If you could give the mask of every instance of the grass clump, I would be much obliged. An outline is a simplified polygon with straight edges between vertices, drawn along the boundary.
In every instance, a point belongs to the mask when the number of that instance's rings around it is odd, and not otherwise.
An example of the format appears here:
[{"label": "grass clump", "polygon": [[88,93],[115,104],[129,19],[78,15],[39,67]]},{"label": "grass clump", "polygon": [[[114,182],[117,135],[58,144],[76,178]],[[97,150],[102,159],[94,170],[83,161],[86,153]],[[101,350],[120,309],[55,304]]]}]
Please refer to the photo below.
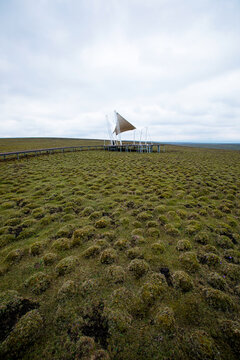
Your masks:
[{"label": "grass clump", "polygon": [[114,247],[120,250],[124,250],[129,247],[129,241],[126,239],[119,239],[114,243]]},{"label": "grass clump", "polygon": [[24,253],[22,249],[15,249],[17,250],[13,250],[8,253],[4,261],[6,263],[10,265],[15,264],[13,263],[18,263],[21,259],[23,257]]},{"label": "grass clump", "polygon": [[81,245],[82,243],[87,241],[91,239],[94,235],[95,231],[93,226],[86,226],[80,229],[75,230],[73,234],[72,243],[73,246]]},{"label": "grass clump", "polygon": [[0,354],[3,359],[9,360],[19,358],[19,356],[23,355],[30,345],[34,343],[39,337],[43,329],[43,320],[41,316],[37,310],[32,310],[27,313],[23,316],[20,319],[16,324],[11,332],[3,342],[0,347]]},{"label": "grass clump", "polygon": [[95,226],[97,228],[105,228],[109,226],[110,224],[110,218],[104,217],[102,217],[102,218],[96,221]]},{"label": "grass clump", "polygon": [[161,242],[156,242],[152,244],[151,247],[152,250],[154,254],[160,254],[164,253],[165,249],[165,247],[163,243]]},{"label": "grass clump", "polygon": [[226,281],[224,277],[215,272],[211,272],[208,276],[207,280],[209,285],[210,285],[214,288],[220,290],[226,290],[227,286],[227,285]]},{"label": "grass clump", "polygon": [[176,249],[179,251],[188,251],[192,249],[192,247],[191,243],[187,240],[179,240],[176,246]]},{"label": "grass clump", "polygon": [[44,265],[49,266],[47,265],[52,265],[57,259],[57,255],[54,253],[46,253],[43,257],[42,259],[44,264]]},{"label": "grass clump", "polygon": [[106,249],[101,253],[100,258],[100,262],[103,264],[111,264],[115,262],[117,257],[116,249],[115,251],[113,248],[109,248],[107,249]]},{"label": "grass clump", "polygon": [[55,270],[59,276],[64,275],[73,271],[76,266],[79,262],[78,258],[75,256],[69,256],[64,258],[56,265],[56,266]]},{"label": "grass clump", "polygon": [[126,254],[129,259],[142,258],[143,258],[143,254],[140,248],[138,247],[134,247],[129,249],[126,251]]},{"label": "grass clump", "polygon": [[38,273],[33,275],[28,279],[24,282],[25,287],[29,288],[34,294],[39,295],[43,292],[47,290],[50,285],[50,280],[49,276],[42,272],[40,272]]},{"label": "grass clump", "polygon": [[192,272],[196,272],[199,268],[200,266],[195,252],[184,252],[179,258],[180,261],[183,266],[187,271]]},{"label": "grass clump", "polygon": [[123,283],[125,279],[126,275],[126,274],[124,270],[121,266],[111,265],[107,270],[107,278],[114,283]]},{"label": "grass clump", "polygon": [[70,280],[66,280],[68,281],[65,281],[59,290],[57,294],[58,301],[63,302],[71,299],[76,295],[77,291],[77,287],[74,281]]},{"label": "grass clump", "polygon": [[220,359],[219,353],[215,345],[213,340],[205,331],[201,330],[197,330],[192,333],[191,334],[188,341],[189,351],[193,359],[204,360],[202,359],[208,360],[213,359],[211,360],[216,360]]},{"label": "grass clump", "polygon": [[91,246],[85,250],[82,254],[83,257],[87,258],[91,258],[95,257],[100,253],[101,249],[102,248],[98,245],[93,245]]},{"label": "grass clump", "polygon": [[61,251],[70,249],[70,245],[71,245],[70,239],[66,238],[60,238],[56,240],[55,240],[52,244],[51,248],[56,250]]},{"label": "grass clump", "polygon": [[173,309],[169,307],[160,307],[154,317],[154,323],[156,327],[161,333],[165,333],[170,334],[175,332],[175,321]]},{"label": "grass clump", "polygon": [[43,252],[45,245],[43,242],[37,242],[33,243],[30,247],[29,250],[30,255],[35,256],[39,255]]},{"label": "grass clump", "polygon": [[234,303],[231,297],[223,292],[222,291],[210,288],[204,288],[203,291],[204,297],[207,302],[212,308],[223,311],[233,311],[235,307],[234,304]]},{"label": "grass clump", "polygon": [[176,289],[179,289],[183,291],[183,292],[187,292],[193,289],[193,283],[191,278],[186,272],[182,271],[175,271],[172,277],[173,279],[173,284]]},{"label": "grass clump", "polygon": [[141,277],[146,274],[149,270],[149,264],[144,260],[139,259],[135,259],[131,261],[128,268],[133,274],[137,279]]}]

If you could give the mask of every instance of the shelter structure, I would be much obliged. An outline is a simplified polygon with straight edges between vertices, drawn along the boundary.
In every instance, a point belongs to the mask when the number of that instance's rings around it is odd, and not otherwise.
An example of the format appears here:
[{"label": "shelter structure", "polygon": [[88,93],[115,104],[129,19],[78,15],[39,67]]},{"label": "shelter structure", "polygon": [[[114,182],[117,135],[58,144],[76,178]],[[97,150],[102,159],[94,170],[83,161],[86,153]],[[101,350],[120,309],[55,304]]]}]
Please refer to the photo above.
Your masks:
[{"label": "shelter structure", "polygon": [[[132,130],[136,130],[136,127],[133,125],[128,121],[121,115],[116,111],[114,111],[113,117],[113,119],[111,115],[109,119],[108,115],[106,115],[108,130],[110,140],[110,144],[111,146],[122,145],[121,134],[121,133],[126,132]],[[135,131],[134,133],[134,139],[135,137]]]}]

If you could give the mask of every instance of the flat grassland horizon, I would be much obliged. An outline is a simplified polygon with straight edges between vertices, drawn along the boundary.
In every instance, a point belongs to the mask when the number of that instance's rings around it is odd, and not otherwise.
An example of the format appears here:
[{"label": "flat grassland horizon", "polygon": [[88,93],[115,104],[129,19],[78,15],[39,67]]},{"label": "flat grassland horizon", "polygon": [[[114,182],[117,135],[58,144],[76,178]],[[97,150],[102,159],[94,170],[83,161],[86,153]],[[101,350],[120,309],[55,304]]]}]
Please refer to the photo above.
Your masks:
[{"label": "flat grassland horizon", "polygon": [[[105,359],[124,360],[186,360],[239,360],[240,343],[240,152],[167,145],[165,153],[133,153],[100,151],[70,152],[0,162],[0,359],[45,360]],[[0,152],[48,147],[71,146],[92,144],[87,140],[59,139],[0,139]]]}]

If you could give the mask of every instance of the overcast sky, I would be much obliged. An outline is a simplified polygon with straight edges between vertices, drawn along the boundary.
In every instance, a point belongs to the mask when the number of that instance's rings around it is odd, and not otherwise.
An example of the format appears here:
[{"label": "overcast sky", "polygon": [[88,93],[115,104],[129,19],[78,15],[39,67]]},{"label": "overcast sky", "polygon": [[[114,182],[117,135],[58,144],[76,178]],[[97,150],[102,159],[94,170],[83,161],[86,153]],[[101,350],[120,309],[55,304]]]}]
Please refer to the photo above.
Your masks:
[{"label": "overcast sky", "polygon": [[[115,109],[139,129],[147,127],[152,140],[167,141],[240,142],[240,0],[55,0],[0,0],[0,137],[22,137],[41,136],[95,138],[107,138],[108,134],[106,125],[105,114],[111,114]],[[122,138],[132,138],[132,131],[128,134]]]}]

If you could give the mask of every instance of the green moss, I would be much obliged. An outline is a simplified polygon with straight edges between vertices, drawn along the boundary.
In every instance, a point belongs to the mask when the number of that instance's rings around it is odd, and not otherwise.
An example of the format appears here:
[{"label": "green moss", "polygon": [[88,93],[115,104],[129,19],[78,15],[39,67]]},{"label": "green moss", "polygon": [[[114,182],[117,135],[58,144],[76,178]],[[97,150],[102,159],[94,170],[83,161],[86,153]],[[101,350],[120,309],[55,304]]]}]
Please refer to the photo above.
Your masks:
[{"label": "green moss", "polygon": [[29,251],[30,255],[35,256],[39,255],[43,252],[45,245],[45,243],[41,242],[36,242],[34,243],[30,246]]},{"label": "green moss", "polygon": [[224,258],[229,262],[235,264],[240,264],[240,251],[232,249],[231,249],[224,251]]},{"label": "green moss", "polygon": [[117,255],[116,250],[115,250],[111,248],[107,248],[109,249],[105,249],[101,254],[100,258],[100,262],[103,264],[111,264],[115,262],[117,257]]},{"label": "green moss", "polygon": [[142,258],[143,258],[143,254],[140,248],[138,247],[134,247],[129,249],[126,251],[126,254],[129,259]]},{"label": "green moss", "polygon": [[139,213],[137,216],[137,220],[141,222],[144,221],[150,220],[152,217],[153,216],[149,213],[144,211],[144,212]]},{"label": "green moss", "polygon": [[112,219],[105,217],[102,218],[96,221],[95,226],[97,228],[105,228],[109,226],[110,224],[110,220]]},{"label": "green moss", "polygon": [[57,255],[54,253],[47,253],[43,256],[42,260],[43,258],[44,265],[49,266],[47,265],[52,265],[57,259]]},{"label": "green moss", "polygon": [[28,347],[36,341],[39,337],[43,329],[43,321],[41,316],[37,310],[33,310],[22,316],[6,339],[2,342],[0,349],[0,354],[4,359],[9,360],[14,358],[18,358],[26,351]]},{"label": "green moss", "polygon": [[93,207],[89,206],[87,208],[86,206],[82,212],[82,216],[87,216],[91,215],[94,211]]},{"label": "green moss", "polygon": [[108,351],[106,351],[102,349],[95,351],[91,358],[91,360],[110,360],[110,358],[107,352]]},{"label": "green moss", "polygon": [[71,243],[70,239],[66,238],[60,238],[56,240],[52,243],[52,244],[51,248],[59,251],[66,250],[70,249],[71,245]]},{"label": "green moss", "polygon": [[193,289],[193,283],[191,278],[186,272],[182,271],[176,271],[175,273],[174,271],[173,277],[172,275],[174,287],[177,289],[181,289],[183,292],[187,292]]},{"label": "green moss", "polygon": [[204,296],[208,304],[212,307],[218,310],[225,311],[233,311],[235,307],[234,303],[231,297],[223,292],[219,290],[208,288],[204,288],[203,291]]},{"label": "green moss", "polygon": [[175,328],[175,321],[173,309],[169,307],[160,307],[157,311],[156,315],[154,317],[154,323],[156,327],[161,333],[165,333],[170,334],[174,333],[176,329]]},{"label": "green moss", "polygon": [[196,272],[199,268],[200,267],[195,252],[184,252],[179,258],[180,261],[186,270],[190,272]]},{"label": "green moss", "polygon": [[23,257],[24,253],[22,249],[15,249],[17,250],[13,250],[8,253],[4,261],[6,263],[10,265],[15,264],[13,263],[18,263],[21,259]]},{"label": "green moss", "polygon": [[159,229],[158,229],[154,227],[151,227],[147,229],[147,236],[151,238],[159,238],[160,234],[160,233]]},{"label": "green moss", "polygon": [[217,245],[222,248],[224,249],[228,249],[233,248],[233,244],[231,240],[230,241],[229,237],[222,235],[224,236],[219,236],[216,241],[216,245]]},{"label": "green moss", "polygon": [[237,356],[239,356],[240,342],[240,323],[237,321],[228,320],[224,319],[220,319],[218,323],[219,327],[219,337],[220,337],[229,344],[231,348],[236,355]]},{"label": "green moss", "polygon": [[73,234],[72,245],[75,246],[80,245],[84,242],[88,241],[89,240],[94,236],[95,230],[93,226],[86,226],[80,229],[75,230]]},{"label": "green moss", "polygon": [[64,275],[73,271],[76,266],[79,262],[78,258],[75,256],[68,256],[63,259],[57,264],[55,269],[58,275]]},{"label": "green moss", "polygon": [[121,266],[111,265],[107,270],[107,278],[114,283],[120,283],[124,282],[126,275],[126,274],[124,270]]},{"label": "green moss", "polygon": [[83,257],[90,258],[96,257],[100,252],[101,251],[101,247],[97,245],[93,245],[91,246],[85,250],[82,254]]},{"label": "green moss", "polygon": [[226,264],[224,267],[223,271],[226,278],[232,280],[230,281],[239,282],[240,280],[240,269],[239,265],[231,264]]},{"label": "green moss", "polygon": [[156,242],[152,244],[151,247],[152,250],[154,254],[160,254],[164,253],[165,249],[165,247],[163,243],[160,242]]},{"label": "green moss", "polygon": [[33,275],[24,282],[25,287],[29,288],[34,294],[38,295],[47,290],[50,285],[50,277],[44,273],[42,272],[40,272]]},{"label": "green moss", "polygon": [[73,226],[69,224],[70,225],[66,225],[59,229],[56,235],[57,238],[71,238],[72,234],[73,234],[74,228]]},{"label": "green moss", "polygon": [[80,336],[80,337],[77,341],[75,347],[75,359],[86,359],[90,357],[90,355],[92,360],[92,358],[91,354],[92,354],[96,347],[95,343],[93,338],[86,336]]},{"label": "green moss", "polygon": [[128,268],[133,274],[137,279],[141,277],[146,274],[149,270],[149,266],[147,262],[145,260],[135,259],[131,261]]},{"label": "green moss", "polygon": [[221,290],[226,290],[227,286],[227,285],[226,281],[224,277],[215,272],[211,272],[208,276],[207,279],[208,283],[213,287],[216,289]]},{"label": "green moss", "polygon": [[129,241],[126,239],[121,239],[117,240],[114,244],[114,247],[120,250],[123,250],[129,247]]},{"label": "green moss", "polygon": [[77,287],[74,281],[70,280],[68,280],[64,282],[59,290],[57,295],[58,301],[63,302],[70,300],[76,295],[77,291]]},{"label": "green moss", "polygon": [[176,249],[179,251],[188,251],[192,249],[192,247],[191,243],[187,240],[179,240],[177,244]]},{"label": "green moss", "polygon": [[174,236],[178,236],[180,235],[180,231],[175,227],[171,224],[166,224],[164,227],[165,230],[167,234]]},{"label": "green moss", "polygon": [[192,357],[192,358],[200,360],[215,360],[220,359],[220,355],[215,345],[213,340],[205,331],[201,330],[195,330],[190,336],[188,341],[189,345],[189,351]]}]

